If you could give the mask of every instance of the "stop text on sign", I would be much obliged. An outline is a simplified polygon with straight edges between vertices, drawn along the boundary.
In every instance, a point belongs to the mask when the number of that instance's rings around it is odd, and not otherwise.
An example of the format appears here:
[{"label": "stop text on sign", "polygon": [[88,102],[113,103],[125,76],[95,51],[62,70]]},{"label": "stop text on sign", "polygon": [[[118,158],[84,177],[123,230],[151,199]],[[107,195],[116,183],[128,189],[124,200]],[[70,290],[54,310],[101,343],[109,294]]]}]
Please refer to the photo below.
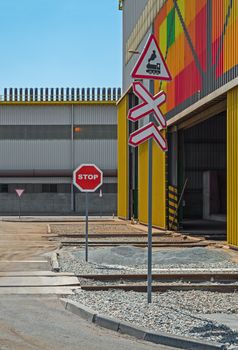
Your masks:
[{"label": "stop text on sign", "polygon": [[94,164],[83,164],[74,170],[73,175],[73,183],[80,191],[85,192],[94,192],[102,185],[103,181],[103,174],[101,170]]},{"label": "stop text on sign", "polygon": [[88,174],[79,174],[78,177],[79,180],[95,180],[99,178],[99,176],[95,174],[96,175]]}]

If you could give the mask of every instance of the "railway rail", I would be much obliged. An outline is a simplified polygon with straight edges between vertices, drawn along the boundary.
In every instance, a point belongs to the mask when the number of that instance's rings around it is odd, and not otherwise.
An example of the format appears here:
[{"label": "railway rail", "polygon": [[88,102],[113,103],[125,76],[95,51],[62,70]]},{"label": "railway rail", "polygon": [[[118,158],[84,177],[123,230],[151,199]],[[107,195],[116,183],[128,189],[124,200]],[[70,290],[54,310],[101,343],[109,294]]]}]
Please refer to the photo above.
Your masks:
[{"label": "railway rail", "polygon": [[[167,273],[153,274],[153,286],[152,284],[153,291],[164,292],[171,290],[181,291],[196,290],[229,293],[238,292],[238,270],[237,272],[207,273]],[[87,291],[100,291],[120,289],[127,291],[146,292],[146,284],[147,274],[122,274],[88,275],[76,275],[81,281],[81,289]]]},{"label": "railway rail", "polygon": [[[180,248],[185,247],[189,248],[200,247],[206,247],[210,245],[214,245],[214,243],[202,241],[200,242],[190,242],[182,241],[180,242],[153,242],[153,247],[171,247]],[[133,241],[89,241],[88,244],[89,246],[94,247],[116,246],[127,245],[132,245],[136,247],[147,247],[147,242]],[[61,241],[61,247],[68,246],[84,246],[84,241]]]}]

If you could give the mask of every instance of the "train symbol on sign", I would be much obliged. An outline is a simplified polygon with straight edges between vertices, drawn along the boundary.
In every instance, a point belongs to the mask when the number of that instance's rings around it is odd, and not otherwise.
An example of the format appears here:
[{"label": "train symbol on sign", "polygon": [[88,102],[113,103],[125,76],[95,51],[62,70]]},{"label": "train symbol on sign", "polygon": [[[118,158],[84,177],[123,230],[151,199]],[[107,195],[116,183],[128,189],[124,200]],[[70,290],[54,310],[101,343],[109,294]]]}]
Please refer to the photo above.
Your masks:
[{"label": "train symbol on sign", "polygon": [[159,63],[151,64],[151,61],[154,61],[157,57],[156,52],[154,49],[149,59],[148,60],[148,64],[146,66],[146,72],[150,74],[160,74],[161,72],[161,64]]}]

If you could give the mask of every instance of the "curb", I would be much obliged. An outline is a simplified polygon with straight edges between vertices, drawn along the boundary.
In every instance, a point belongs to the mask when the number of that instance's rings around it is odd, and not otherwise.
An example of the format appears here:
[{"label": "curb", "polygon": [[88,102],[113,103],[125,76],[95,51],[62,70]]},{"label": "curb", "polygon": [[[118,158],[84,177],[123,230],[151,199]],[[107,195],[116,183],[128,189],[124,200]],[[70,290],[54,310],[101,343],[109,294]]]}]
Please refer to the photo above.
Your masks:
[{"label": "curb", "polygon": [[194,339],[162,333],[155,332],[151,331],[138,327],[126,322],[103,315],[98,314],[89,308],[84,305],[74,301],[70,299],[61,298],[60,300],[63,305],[65,309],[73,313],[90,322],[94,323],[99,326],[105,328],[124,334],[134,337],[138,339],[143,340],[154,343],[177,348],[181,349],[192,350],[227,350],[227,346],[215,343],[204,342]]}]

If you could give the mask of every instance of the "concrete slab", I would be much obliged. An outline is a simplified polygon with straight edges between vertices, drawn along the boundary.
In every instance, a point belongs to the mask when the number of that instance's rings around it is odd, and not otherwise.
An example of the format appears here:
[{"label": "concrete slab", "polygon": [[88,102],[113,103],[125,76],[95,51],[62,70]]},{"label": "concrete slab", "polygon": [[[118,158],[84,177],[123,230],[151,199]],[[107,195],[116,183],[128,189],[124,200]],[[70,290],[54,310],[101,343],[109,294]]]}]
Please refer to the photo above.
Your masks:
[{"label": "concrete slab", "polygon": [[[70,295],[74,294],[71,287],[67,287],[1,287],[0,290],[0,295]],[[78,289],[81,287],[74,287],[73,289]]]},{"label": "concrete slab", "polygon": [[0,261],[0,270],[1,272],[6,271],[16,271],[29,270],[36,271],[43,270],[47,270],[50,266],[48,262],[49,261]]},{"label": "concrete slab", "polygon": [[74,276],[74,273],[60,272],[56,273],[52,271],[7,271],[7,273],[5,272],[0,272],[0,277],[5,277],[6,275],[10,277],[13,276],[46,276],[44,277],[51,276],[57,276],[55,277],[62,276]]},{"label": "concrete slab", "polygon": [[[158,266],[165,265],[180,265],[199,264],[202,262],[206,262],[209,264],[215,264],[221,262],[230,261],[231,257],[228,252],[216,249],[203,248],[199,247],[200,248],[192,248],[188,249],[184,248],[161,248],[153,249],[153,264]],[[90,262],[92,262],[100,265],[109,266],[147,266],[147,248],[142,248],[131,246],[118,246],[116,247],[105,247],[90,250]],[[85,254],[84,249],[81,249],[71,253],[78,258],[83,259]]]},{"label": "concrete slab", "polygon": [[214,321],[224,325],[233,330],[238,332],[238,314],[228,314],[218,313],[216,314],[202,314],[201,317],[203,317],[212,321]]},{"label": "concrete slab", "polygon": [[11,277],[8,276],[4,277],[0,277],[0,288],[3,287],[11,287],[24,286],[38,286],[36,287],[45,286],[73,286],[71,285],[79,286],[79,282],[77,278],[78,277],[70,276],[57,276],[59,277],[53,276],[46,277],[44,276],[22,276],[24,277],[17,276],[13,276]]}]

